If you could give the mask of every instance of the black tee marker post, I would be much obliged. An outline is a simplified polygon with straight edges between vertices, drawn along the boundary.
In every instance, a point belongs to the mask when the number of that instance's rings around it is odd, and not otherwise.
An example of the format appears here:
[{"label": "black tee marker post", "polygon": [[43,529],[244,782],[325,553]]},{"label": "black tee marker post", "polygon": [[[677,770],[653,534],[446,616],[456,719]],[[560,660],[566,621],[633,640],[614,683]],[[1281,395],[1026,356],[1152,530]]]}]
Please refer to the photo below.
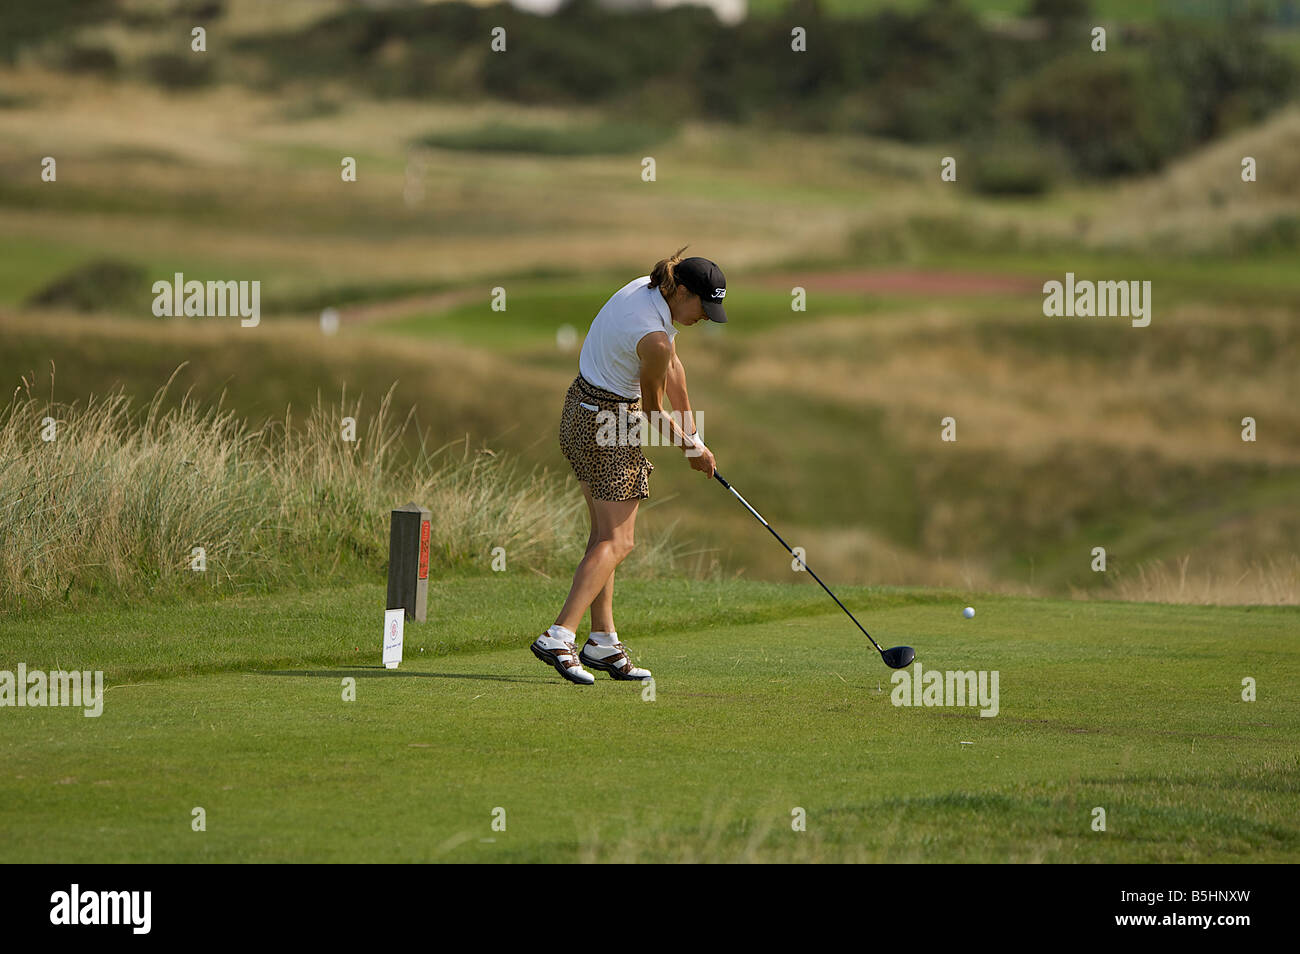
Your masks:
[{"label": "black tee marker post", "polygon": [[387,596],[387,610],[404,609],[406,620],[425,621],[426,617],[430,547],[431,511],[412,502],[391,511],[390,550]]}]

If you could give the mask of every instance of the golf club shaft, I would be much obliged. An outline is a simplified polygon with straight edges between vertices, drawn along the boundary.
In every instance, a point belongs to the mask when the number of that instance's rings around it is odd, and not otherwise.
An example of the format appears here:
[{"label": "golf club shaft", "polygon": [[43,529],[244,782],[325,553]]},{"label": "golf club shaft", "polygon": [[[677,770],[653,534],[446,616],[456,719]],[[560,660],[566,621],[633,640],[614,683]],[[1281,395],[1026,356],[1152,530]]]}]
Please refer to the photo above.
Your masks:
[{"label": "golf club shaft", "polygon": [[727,489],[758,519],[792,556],[799,560],[804,570],[808,572],[864,634],[876,649],[883,654],[881,647],[831,590],[801,558],[794,551],[759,512],[715,470],[714,477]]}]

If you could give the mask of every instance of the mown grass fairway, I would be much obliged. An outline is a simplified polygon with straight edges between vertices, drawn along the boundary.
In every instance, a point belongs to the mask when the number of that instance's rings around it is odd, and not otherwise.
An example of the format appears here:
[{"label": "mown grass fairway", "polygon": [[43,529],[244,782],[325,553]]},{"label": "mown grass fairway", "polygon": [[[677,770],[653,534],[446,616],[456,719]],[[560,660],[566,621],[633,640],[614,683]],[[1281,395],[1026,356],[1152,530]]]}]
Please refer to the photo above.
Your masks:
[{"label": "mown grass fairway", "polygon": [[[1011,599],[955,593],[847,589],[841,594],[883,644],[911,643],[926,669],[999,670],[999,714],[985,719],[974,709],[892,706],[890,674],[848,622],[812,584],[620,582],[620,630],[641,663],[655,670],[655,701],[643,701],[642,686],[605,678],[586,690],[562,682],[527,653],[526,642],[551,616],[564,584],[537,579],[469,577],[434,585],[428,624],[408,626],[405,663],[396,673],[377,668],[379,587],[63,615],[0,624],[5,667],[56,668],[64,661],[105,668],[109,688],[98,720],[71,709],[0,709],[0,859],[9,862],[198,861],[397,861],[792,860],[1128,862],[1293,862],[1300,858],[1300,691],[1300,614],[1293,609],[1239,609]],[[1258,678],[1258,701],[1241,702],[1241,679]],[[207,810],[207,831],[189,828],[196,805]],[[1107,810],[1107,832],[1090,830],[1096,806]],[[343,678],[356,677],[356,702],[342,702]],[[795,807],[807,811],[807,832],[790,828]],[[496,807],[506,809],[506,831],[490,828]],[[959,615],[967,601],[978,607],[974,621]]]}]

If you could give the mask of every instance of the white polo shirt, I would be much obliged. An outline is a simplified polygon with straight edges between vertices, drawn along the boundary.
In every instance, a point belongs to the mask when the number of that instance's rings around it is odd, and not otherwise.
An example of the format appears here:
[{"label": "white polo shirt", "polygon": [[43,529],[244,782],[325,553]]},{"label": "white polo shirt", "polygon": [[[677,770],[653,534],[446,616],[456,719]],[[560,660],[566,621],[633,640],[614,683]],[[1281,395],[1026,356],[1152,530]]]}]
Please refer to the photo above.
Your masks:
[{"label": "white polo shirt", "polygon": [[622,287],[605,304],[594,318],[581,350],[579,363],[581,375],[592,385],[630,399],[640,398],[640,359],[636,351],[637,345],[646,335],[661,331],[666,333],[671,341],[679,330],[672,324],[670,308],[659,289],[649,287],[649,276],[643,276]]}]

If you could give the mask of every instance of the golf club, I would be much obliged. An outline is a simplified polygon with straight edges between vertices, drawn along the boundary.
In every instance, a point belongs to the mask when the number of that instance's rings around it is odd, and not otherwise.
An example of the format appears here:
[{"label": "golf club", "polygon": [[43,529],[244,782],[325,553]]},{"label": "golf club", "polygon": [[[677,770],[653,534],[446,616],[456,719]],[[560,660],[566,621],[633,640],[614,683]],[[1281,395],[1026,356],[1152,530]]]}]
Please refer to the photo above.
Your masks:
[{"label": "golf club", "polygon": [[[909,665],[915,657],[914,648],[907,646],[898,646],[886,650],[881,647],[854,616],[807,564],[801,560],[802,567],[808,572],[859,628],[880,654],[886,665],[894,669],[900,669]],[[758,511],[744,499],[716,470],[713,476],[742,503],[796,559],[800,559],[793,550]]]}]

